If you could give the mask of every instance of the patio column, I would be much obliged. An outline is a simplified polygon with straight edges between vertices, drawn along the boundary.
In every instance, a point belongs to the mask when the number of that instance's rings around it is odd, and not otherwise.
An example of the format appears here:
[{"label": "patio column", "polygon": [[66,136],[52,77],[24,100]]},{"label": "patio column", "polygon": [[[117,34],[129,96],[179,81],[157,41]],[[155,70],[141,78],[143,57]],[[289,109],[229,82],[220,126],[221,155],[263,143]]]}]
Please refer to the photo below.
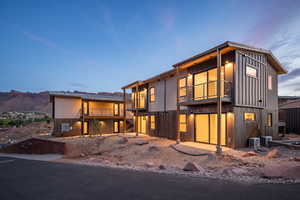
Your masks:
[{"label": "patio column", "polygon": [[221,154],[222,153],[221,140],[221,119],[222,109],[221,92],[221,53],[219,47],[217,50],[217,139],[216,152],[217,154]]},{"label": "patio column", "polygon": [[137,82],[135,89],[136,87],[135,96],[134,103],[136,115],[135,117],[135,121],[136,129],[135,127],[136,131],[136,136],[138,136],[138,110],[139,104],[139,100],[138,96],[139,98],[138,91],[138,84]]},{"label": "patio column", "polygon": [[126,104],[127,100],[126,95],[126,90],[124,87],[123,92],[123,97],[124,101],[123,110],[123,119],[124,117],[123,126],[123,133],[126,133]]},{"label": "patio column", "polygon": [[179,90],[178,92],[179,86],[179,66],[177,66],[176,68],[176,72],[177,88],[177,96],[176,100],[177,110],[177,118],[176,133],[176,143],[179,144],[180,142],[180,134],[179,119],[180,106],[179,103]]}]

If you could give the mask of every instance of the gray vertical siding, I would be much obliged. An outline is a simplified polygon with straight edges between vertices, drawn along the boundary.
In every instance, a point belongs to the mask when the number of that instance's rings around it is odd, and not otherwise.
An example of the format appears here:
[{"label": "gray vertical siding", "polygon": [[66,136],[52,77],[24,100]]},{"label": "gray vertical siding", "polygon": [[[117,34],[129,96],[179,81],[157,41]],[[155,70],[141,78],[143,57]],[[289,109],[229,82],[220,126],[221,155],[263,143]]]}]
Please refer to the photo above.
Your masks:
[{"label": "gray vertical siding", "polygon": [[[236,106],[245,106],[262,108],[266,106],[266,76],[267,64],[265,55],[257,53],[250,52],[244,51],[236,51],[235,78],[235,93],[234,97]],[[255,78],[246,75],[246,67],[248,66],[257,69],[257,77]]]}]

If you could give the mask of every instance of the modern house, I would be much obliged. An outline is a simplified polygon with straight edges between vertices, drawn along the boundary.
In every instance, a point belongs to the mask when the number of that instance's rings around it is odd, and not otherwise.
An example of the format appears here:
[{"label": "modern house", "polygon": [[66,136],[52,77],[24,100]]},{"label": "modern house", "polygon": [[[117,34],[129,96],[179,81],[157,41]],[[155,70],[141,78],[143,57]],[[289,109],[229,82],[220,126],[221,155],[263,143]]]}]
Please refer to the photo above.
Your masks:
[{"label": "modern house", "polygon": [[[217,144],[217,129],[221,130],[220,141],[221,145],[234,148],[246,146],[249,137],[268,135],[278,138],[278,75],[287,73],[284,68],[270,51],[233,42],[226,42],[213,48],[173,65],[173,69],[142,81],[136,81],[122,88],[125,94],[127,89],[131,89],[132,97],[132,106],[130,110],[134,115],[135,130],[140,133],[177,140],[198,142],[212,144]],[[220,122],[218,127],[218,110],[220,114]],[[220,95],[218,95],[218,83],[220,87]]]},{"label": "modern house", "polygon": [[130,116],[126,115],[124,103],[124,98],[119,96],[110,96],[95,94],[70,93],[68,92],[50,92],[50,101],[52,104],[53,111],[52,112],[52,116],[54,120],[54,128],[53,135],[60,136],[90,135],[95,134],[115,133],[124,132],[126,124],[126,120],[130,119]]}]

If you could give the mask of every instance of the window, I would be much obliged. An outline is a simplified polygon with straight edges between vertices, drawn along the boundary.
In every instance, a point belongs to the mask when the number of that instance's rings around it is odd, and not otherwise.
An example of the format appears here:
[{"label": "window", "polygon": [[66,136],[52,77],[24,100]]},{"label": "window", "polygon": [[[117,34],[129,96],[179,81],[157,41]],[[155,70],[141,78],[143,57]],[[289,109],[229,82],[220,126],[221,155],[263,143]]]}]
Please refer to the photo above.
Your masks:
[{"label": "window", "polygon": [[255,113],[244,113],[244,119],[248,121],[254,121],[255,119]]},{"label": "window", "polygon": [[186,114],[180,114],[179,117],[179,131],[182,132],[186,132],[187,130],[187,119]]},{"label": "window", "polygon": [[88,102],[83,102],[83,111],[84,115],[87,115],[88,113]]},{"label": "window", "polygon": [[88,122],[84,122],[83,127],[83,134],[88,134]]},{"label": "window", "polygon": [[249,66],[246,66],[246,74],[249,76],[256,78],[257,76],[257,69],[254,68]]},{"label": "window", "polygon": [[115,116],[119,115],[119,104],[114,104],[114,114]]},{"label": "window", "polygon": [[272,90],[272,76],[268,76],[268,89],[271,90]]},{"label": "window", "polygon": [[273,125],[272,120],[272,113],[268,113],[267,120],[267,125],[268,127],[272,127],[272,123]]},{"label": "window", "polygon": [[119,123],[120,122],[116,121],[114,123],[113,131],[114,133],[118,133],[119,131]]},{"label": "window", "polygon": [[186,78],[181,78],[179,81],[179,96],[181,97],[186,96],[186,92],[187,80]]},{"label": "window", "polygon": [[155,129],[155,117],[156,116],[152,115],[150,117],[150,127],[151,129]]},{"label": "window", "polygon": [[154,102],[155,100],[155,88],[153,87],[151,88],[150,89],[150,102]]}]

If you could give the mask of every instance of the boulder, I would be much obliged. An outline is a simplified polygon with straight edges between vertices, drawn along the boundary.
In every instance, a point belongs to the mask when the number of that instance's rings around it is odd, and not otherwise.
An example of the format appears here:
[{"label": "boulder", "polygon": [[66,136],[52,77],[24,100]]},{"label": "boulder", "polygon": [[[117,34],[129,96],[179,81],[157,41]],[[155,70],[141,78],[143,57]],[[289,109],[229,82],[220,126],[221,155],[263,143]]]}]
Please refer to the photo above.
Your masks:
[{"label": "boulder", "polygon": [[262,173],[262,177],[267,178],[287,178],[296,179],[300,179],[300,165],[280,164],[282,165],[276,164],[278,165],[269,165],[263,168]]},{"label": "boulder", "polygon": [[228,167],[222,170],[222,174],[228,176],[241,176],[249,174],[247,173],[249,172],[245,169],[240,167]]},{"label": "boulder", "polygon": [[121,137],[118,142],[118,144],[126,144],[128,141],[129,140],[125,137]]},{"label": "boulder", "polygon": [[267,153],[266,157],[270,159],[272,158],[276,158],[280,157],[280,150],[278,149],[273,149],[273,150]]},{"label": "boulder", "polygon": [[195,163],[193,162],[189,162],[184,166],[183,170],[186,171],[204,171],[203,168],[202,168]]},{"label": "boulder", "polygon": [[154,163],[150,162],[146,162],[148,163],[145,163],[145,165],[147,168],[151,168],[154,167]]},{"label": "boulder", "polygon": [[258,154],[257,153],[253,151],[248,151],[250,152],[246,152],[241,155],[243,157],[248,157],[257,156]]},{"label": "boulder", "polygon": [[144,145],[150,143],[146,140],[139,140],[134,143],[137,145]]},{"label": "boulder", "polygon": [[161,166],[160,164],[158,168],[161,170],[165,170],[167,168],[165,166],[161,164]]},{"label": "boulder", "polygon": [[259,147],[257,150],[257,152],[267,152],[268,150],[268,148],[263,147]]},{"label": "boulder", "polygon": [[159,151],[159,148],[156,146],[150,146],[148,149],[149,152],[155,152]]}]

